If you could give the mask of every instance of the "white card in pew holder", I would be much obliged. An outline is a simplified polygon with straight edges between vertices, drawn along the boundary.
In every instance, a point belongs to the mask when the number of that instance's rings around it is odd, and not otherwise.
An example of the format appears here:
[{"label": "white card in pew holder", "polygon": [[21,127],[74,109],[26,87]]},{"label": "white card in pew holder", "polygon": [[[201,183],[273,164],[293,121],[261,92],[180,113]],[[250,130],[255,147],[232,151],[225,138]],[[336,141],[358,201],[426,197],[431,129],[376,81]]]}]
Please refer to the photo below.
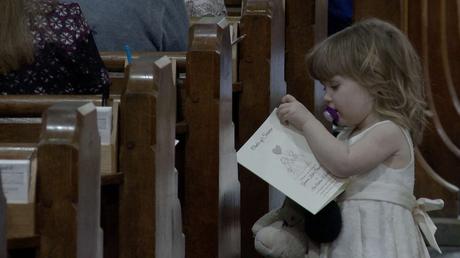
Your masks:
[{"label": "white card in pew holder", "polygon": [[334,177],[327,172],[321,167],[311,151],[304,136],[298,132],[281,124],[276,114],[276,108],[263,124],[239,150],[236,155],[239,163],[296,202],[312,213],[315,214],[341,193],[345,188],[347,180]]},{"label": "white card in pew holder", "polygon": [[112,107],[108,107],[104,106],[105,107],[96,107],[97,113],[97,121],[98,129],[100,136],[101,144],[104,145],[109,145],[111,144],[112,120]]},{"label": "white card in pew holder", "polygon": [[30,160],[16,160],[0,159],[0,170],[3,190],[7,203],[24,204],[29,203],[29,195],[30,173]]}]

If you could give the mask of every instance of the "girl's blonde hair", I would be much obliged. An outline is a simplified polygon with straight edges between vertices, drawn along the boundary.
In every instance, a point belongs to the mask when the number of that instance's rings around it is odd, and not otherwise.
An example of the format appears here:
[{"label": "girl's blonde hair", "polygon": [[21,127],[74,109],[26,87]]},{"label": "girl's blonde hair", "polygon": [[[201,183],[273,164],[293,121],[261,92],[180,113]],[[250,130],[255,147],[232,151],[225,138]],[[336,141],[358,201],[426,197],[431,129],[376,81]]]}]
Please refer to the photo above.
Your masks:
[{"label": "girl's blonde hair", "polygon": [[[28,22],[34,17],[42,12],[44,10],[39,6],[45,1],[39,0],[0,0],[0,74],[5,74],[13,70],[18,69],[21,65],[33,62],[34,58],[34,52],[33,39],[30,31]],[[51,5],[56,4],[56,1],[52,0],[46,0],[46,2]]]},{"label": "girl's blonde hair", "polygon": [[418,142],[426,122],[424,113],[425,107],[423,77],[421,65],[418,55],[405,35],[393,25],[377,19],[369,19],[357,23],[333,35],[313,48],[307,57],[307,65],[310,76],[322,82],[327,82],[337,75],[343,76],[354,80],[367,89],[374,99],[374,110],[383,117],[391,120],[403,127],[409,129],[413,139]]}]

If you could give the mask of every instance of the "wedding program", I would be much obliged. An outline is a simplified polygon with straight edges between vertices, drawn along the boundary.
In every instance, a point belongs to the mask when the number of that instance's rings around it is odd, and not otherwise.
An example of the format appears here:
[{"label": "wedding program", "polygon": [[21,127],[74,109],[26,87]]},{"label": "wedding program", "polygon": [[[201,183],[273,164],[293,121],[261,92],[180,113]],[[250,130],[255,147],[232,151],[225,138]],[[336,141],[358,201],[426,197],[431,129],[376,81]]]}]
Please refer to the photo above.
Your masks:
[{"label": "wedding program", "polygon": [[306,140],[301,133],[295,129],[281,124],[276,114],[276,108],[261,126],[241,148],[237,151],[237,158],[239,163],[296,202],[312,213],[315,214],[344,191],[346,184],[346,179],[336,178],[323,169],[311,151]]}]

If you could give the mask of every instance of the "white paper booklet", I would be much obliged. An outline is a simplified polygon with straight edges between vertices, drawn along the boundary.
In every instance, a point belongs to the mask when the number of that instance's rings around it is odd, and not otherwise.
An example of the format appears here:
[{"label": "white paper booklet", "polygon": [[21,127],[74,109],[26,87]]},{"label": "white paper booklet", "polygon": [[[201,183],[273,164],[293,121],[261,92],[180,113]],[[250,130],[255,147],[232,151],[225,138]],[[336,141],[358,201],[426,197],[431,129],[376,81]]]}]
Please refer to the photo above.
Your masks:
[{"label": "white paper booklet", "polygon": [[236,155],[239,163],[296,202],[312,213],[315,214],[344,191],[347,180],[337,178],[329,174],[321,167],[311,151],[304,136],[297,131],[281,124],[276,114],[276,108],[263,124],[239,150]]},{"label": "white paper booklet", "polygon": [[109,145],[111,144],[112,122],[112,107],[109,107],[105,106],[103,107],[96,107],[97,111],[97,124],[101,142],[102,145]]},{"label": "white paper booklet", "polygon": [[22,204],[29,203],[30,175],[30,160],[5,160],[1,159],[0,162],[0,170],[3,190],[7,203]]}]

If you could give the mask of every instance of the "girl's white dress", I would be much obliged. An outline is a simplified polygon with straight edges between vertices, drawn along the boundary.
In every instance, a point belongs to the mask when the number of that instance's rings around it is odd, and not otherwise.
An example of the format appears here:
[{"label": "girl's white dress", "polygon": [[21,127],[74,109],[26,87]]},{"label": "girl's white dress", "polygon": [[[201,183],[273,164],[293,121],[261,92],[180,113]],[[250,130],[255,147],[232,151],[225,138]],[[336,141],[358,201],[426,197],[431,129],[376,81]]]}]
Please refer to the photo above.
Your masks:
[{"label": "girl's white dress", "polygon": [[[342,211],[343,227],[338,239],[332,243],[320,246],[320,258],[425,258],[429,255],[417,222],[420,218],[426,215],[413,196],[414,180],[414,159],[412,142],[408,132],[402,129],[406,139],[410,146],[412,155],[408,165],[400,169],[393,169],[381,164],[369,172],[352,177],[346,191],[338,199]],[[351,130],[346,129],[337,137],[351,145],[360,139],[373,128],[384,123],[393,123],[387,120],[379,122],[350,138]]]}]

